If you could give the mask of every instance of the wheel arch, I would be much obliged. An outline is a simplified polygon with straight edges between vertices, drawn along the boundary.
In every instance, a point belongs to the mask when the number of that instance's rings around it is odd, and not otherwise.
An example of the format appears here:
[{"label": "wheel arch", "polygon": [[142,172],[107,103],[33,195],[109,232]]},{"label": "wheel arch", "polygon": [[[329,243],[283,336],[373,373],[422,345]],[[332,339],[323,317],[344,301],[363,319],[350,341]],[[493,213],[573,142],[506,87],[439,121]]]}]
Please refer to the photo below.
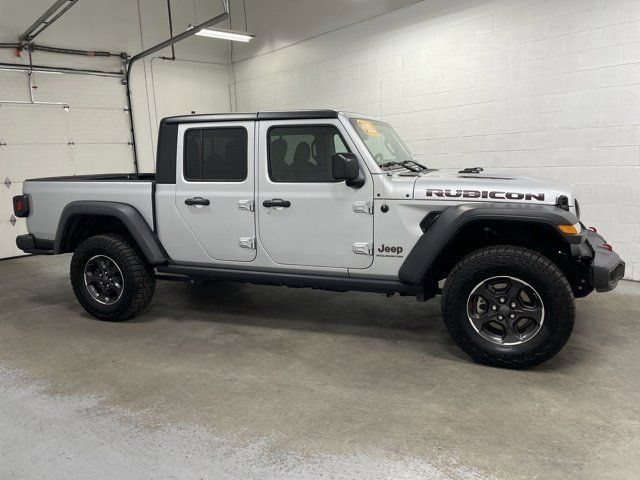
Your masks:
[{"label": "wheel arch", "polygon": [[58,225],[53,250],[54,254],[73,252],[79,243],[93,235],[108,233],[123,233],[128,235],[136,244],[150,264],[155,265],[166,263],[168,257],[158,238],[139,211],[131,205],[117,202],[91,201],[77,201],[67,204],[62,212]]},{"label": "wheel arch", "polygon": [[558,230],[557,225],[564,224],[576,224],[580,221],[571,213],[554,206],[536,206],[505,203],[464,204],[448,207],[434,220],[430,222],[428,227],[409,254],[400,269],[399,276],[402,281],[415,284],[422,283],[427,279],[435,281],[445,278],[450,270],[459,260],[472,251],[486,246],[507,244],[531,248],[546,253],[541,247],[562,252],[568,258],[575,256],[583,234],[570,236],[564,235]]}]

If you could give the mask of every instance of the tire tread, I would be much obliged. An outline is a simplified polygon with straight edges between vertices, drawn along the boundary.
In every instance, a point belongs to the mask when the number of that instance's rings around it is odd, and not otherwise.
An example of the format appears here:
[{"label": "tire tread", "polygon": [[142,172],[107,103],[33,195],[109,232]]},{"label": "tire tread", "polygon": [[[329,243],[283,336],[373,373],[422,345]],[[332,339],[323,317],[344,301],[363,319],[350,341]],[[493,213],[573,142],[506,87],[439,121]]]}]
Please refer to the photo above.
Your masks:
[{"label": "tire tread", "polygon": [[[153,269],[148,263],[142,254],[127,236],[119,234],[103,234],[89,238],[79,245],[73,256],[70,269],[74,293],[79,302],[88,313],[101,320],[110,321],[124,321],[132,318],[142,311],[150,302],[155,292],[155,277]],[[80,291],[84,287],[82,278],[74,278],[78,271],[78,259],[82,257],[86,251],[99,247],[112,251],[118,258],[117,262],[121,269],[125,267],[134,280],[134,291],[131,300],[119,309],[106,312],[90,303]]]},{"label": "tire tread", "polygon": [[[568,340],[574,325],[575,307],[572,289],[562,271],[550,260],[539,252],[522,247],[505,245],[506,246],[493,246],[480,249],[471,253],[458,262],[448,276],[442,293],[442,313],[445,325],[453,341],[476,362],[492,366],[516,369],[528,368],[539,364],[549,359],[559,352]],[[475,344],[461,328],[455,312],[462,294],[465,302],[468,295],[459,291],[459,282],[470,275],[475,271],[494,266],[498,264],[507,267],[515,262],[525,266],[546,279],[555,293],[547,301],[548,310],[558,311],[564,320],[559,322],[558,327],[548,339],[537,348],[525,354],[489,352]]]}]

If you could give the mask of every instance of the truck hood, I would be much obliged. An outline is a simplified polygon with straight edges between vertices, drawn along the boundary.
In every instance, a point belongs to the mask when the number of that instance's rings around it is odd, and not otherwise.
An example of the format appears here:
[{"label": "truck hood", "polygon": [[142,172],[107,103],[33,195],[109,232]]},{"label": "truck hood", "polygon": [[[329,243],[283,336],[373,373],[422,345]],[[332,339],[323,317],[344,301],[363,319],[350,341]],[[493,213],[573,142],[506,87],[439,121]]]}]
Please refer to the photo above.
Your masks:
[{"label": "truck hood", "polygon": [[570,188],[546,179],[533,177],[496,174],[484,172],[478,174],[472,173],[458,173],[442,171],[433,171],[418,177],[414,184],[414,200],[447,201],[476,201],[511,202],[555,205],[559,196],[564,195],[568,197],[570,206],[573,206],[573,200]]}]

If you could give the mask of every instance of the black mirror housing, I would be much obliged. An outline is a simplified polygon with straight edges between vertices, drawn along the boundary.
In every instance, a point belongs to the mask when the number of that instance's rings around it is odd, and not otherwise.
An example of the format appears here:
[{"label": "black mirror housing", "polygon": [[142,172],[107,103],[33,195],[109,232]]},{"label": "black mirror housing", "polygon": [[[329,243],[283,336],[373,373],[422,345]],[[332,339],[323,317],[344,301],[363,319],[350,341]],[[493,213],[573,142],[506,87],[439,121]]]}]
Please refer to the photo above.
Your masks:
[{"label": "black mirror housing", "polygon": [[359,161],[356,155],[352,153],[337,153],[332,156],[332,175],[335,180],[344,180],[348,182],[356,180],[359,177],[360,173]]}]

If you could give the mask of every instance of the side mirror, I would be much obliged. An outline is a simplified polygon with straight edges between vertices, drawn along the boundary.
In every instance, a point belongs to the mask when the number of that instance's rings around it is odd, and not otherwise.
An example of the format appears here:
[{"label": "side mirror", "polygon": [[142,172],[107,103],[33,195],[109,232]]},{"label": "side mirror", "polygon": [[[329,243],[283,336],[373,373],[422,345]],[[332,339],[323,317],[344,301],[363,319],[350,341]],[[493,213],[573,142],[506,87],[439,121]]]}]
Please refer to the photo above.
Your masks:
[{"label": "side mirror", "polygon": [[358,187],[362,186],[364,182],[360,183],[358,181],[360,177],[360,168],[358,159],[356,155],[352,153],[337,153],[332,156],[332,175],[335,180],[345,180],[348,186],[354,186]]}]

